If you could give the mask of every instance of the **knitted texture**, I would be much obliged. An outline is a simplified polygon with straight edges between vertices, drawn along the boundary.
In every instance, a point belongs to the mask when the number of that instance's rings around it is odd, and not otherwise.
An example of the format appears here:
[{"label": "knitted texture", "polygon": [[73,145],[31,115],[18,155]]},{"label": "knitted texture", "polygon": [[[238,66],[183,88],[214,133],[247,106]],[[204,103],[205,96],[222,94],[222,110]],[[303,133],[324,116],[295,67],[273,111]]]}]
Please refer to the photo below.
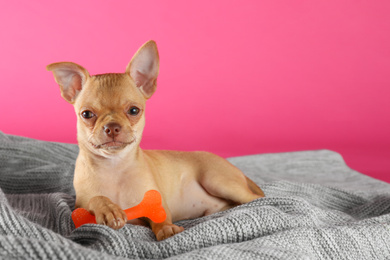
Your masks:
[{"label": "knitted texture", "polygon": [[241,169],[264,190],[266,197],[210,216],[178,222],[186,231],[158,243],[149,228],[127,224],[124,228],[116,231],[101,225],[87,225],[75,229],[71,219],[71,213],[74,207],[74,191],[72,185],[74,165],[78,150],[77,145],[46,142],[0,133],[0,259],[204,259],[390,259],[390,184],[370,178],[348,168],[339,154],[327,150],[258,155],[230,158],[231,162]]}]

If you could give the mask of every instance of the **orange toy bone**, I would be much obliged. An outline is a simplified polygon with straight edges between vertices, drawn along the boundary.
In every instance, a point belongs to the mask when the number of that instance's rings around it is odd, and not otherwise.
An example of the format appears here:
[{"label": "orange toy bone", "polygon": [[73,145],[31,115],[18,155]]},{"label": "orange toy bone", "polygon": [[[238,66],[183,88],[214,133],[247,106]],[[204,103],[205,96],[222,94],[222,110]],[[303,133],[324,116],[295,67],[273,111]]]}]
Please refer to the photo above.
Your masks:
[{"label": "orange toy bone", "polygon": [[[162,205],[162,201],[161,196],[159,192],[155,190],[148,190],[145,194],[143,199],[137,206],[124,210],[127,216],[128,220],[134,219],[142,217],[146,217],[156,223],[160,223],[166,220],[166,213]],[[85,224],[96,224],[96,220],[94,215],[90,214],[86,209],[82,208],[78,208],[73,211],[71,216],[76,228],[77,228]]]}]

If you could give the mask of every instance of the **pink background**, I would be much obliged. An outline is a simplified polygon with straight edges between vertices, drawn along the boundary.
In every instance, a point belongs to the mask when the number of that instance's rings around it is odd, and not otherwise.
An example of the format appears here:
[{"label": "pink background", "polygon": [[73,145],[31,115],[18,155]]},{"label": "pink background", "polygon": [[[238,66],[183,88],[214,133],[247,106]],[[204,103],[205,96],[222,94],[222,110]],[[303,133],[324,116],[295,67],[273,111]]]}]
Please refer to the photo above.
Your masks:
[{"label": "pink background", "polygon": [[50,73],[44,69],[47,64],[59,61],[73,61],[87,68],[91,74],[110,72],[122,72],[136,50],[149,39],[157,40],[161,59],[161,67],[157,93],[148,102],[146,128],[142,148],[189,150],[208,150],[225,157],[261,153],[319,149],[330,149],[341,153],[350,167],[369,175],[390,182],[390,1],[385,0],[267,1],[166,1],[0,1],[0,130],[6,133],[53,141],[76,143],[76,118],[72,107],[60,97],[59,89]]}]

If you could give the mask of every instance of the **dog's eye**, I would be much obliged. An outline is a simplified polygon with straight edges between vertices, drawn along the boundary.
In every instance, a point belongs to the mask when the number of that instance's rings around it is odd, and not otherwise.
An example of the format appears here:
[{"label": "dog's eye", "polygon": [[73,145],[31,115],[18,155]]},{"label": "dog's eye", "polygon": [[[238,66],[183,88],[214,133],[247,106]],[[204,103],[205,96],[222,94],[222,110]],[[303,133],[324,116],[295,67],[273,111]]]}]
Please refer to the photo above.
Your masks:
[{"label": "dog's eye", "polygon": [[129,115],[133,115],[134,116],[139,114],[140,110],[139,108],[135,107],[131,107],[128,112]]},{"label": "dog's eye", "polygon": [[90,111],[86,110],[87,111],[83,111],[81,115],[82,115],[82,117],[86,119],[90,119],[96,115]]}]

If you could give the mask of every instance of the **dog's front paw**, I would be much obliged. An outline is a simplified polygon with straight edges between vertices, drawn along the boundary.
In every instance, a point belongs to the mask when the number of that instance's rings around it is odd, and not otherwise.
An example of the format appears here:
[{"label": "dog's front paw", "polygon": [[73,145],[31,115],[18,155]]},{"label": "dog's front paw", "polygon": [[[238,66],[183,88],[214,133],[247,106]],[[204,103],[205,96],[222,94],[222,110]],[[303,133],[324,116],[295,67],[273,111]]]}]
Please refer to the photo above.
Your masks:
[{"label": "dog's front paw", "polygon": [[96,221],[97,224],[101,224],[106,225],[114,229],[119,229],[123,227],[126,223],[127,219],[126,213],[116,204],[106,197],[102,196],[96,196],[91,199],[89,203],[89,209],[91,213],[95,215]]},{"label": "dog's front paw", "polygon": [[183,229],[185,228],[172,224],[166,224],[162,226],[160,227],[162,228],[157,229],[155,234],[158,241],[160,241],[168,238],[185,230]]}]

